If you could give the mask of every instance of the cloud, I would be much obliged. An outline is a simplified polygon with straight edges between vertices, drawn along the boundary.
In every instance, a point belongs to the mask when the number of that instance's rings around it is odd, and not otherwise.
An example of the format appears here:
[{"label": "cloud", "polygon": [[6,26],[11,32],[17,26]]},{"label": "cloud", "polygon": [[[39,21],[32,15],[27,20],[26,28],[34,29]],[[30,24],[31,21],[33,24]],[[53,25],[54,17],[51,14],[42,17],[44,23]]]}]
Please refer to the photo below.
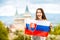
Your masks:
[{"label": "cloud", "polygon": [[47,13],[52,13],[57,14],[55,13],[60,13],[60,4],[30,4],[29,6],[30,12],[35,13],[37,8],[43,8],[46,14]]},{"label": "cloud", "polygon": [[0,4],[7,2],[9,0],[0,0]]},{"label": "cloud", "polygon": [[[24,10],[26,6],[27,2],[26,0],[9,0],[6,2],[5,0],[5,3],[5,5],[4,3],[4,2],[2,3],[1,4],[0,7],[0,16],[13,16],[15,13],[17,8],[19,14],[22,13],[24,13],[25,10]],[[3,4],[3,6],[2,7],[2,5],[3,3],[4,4],[4,6]]]},{"label": "cloud", "polygon": [[5,5],[7,1],[8,3],[8,0],[7,0],[0,0],[0,7]]},{"label": "cloud", "polygon": [[[38,3],[34,4],[30,2],[30,0],[27,1],[27,0],[8,0],[7,2],[5,1],[5,5],[2,6],[0,5],[0,16],[14,16],[16,12],[16,8],[18,10],[18,14],[20,14],[25,12],[26,5],[28,5],[29,10],[31,13],[35,13],[37,8],[43,8],[45,13],[53,13],[56,14],[56,13],[60,13],[60,4],[48,3],[48,4],[46,3],[37,4]],[[33,1],[34,1],[34,0]],[[35,0],[36,1],[36,0]],[[37,1],[38,1],[38,0]]]},{"label": "cloud", "polygon": [[30,0],[30,2],[34,4],[45,3],[56,3],[54,4],[59,3],[60,3],[60,0]]},{"label": "cloud", "polygon": [[9,5],[5,6],[4,6],[0,8],[0,16],[13,16],[15,13],[16,8],[13,7],[15,6]]}]

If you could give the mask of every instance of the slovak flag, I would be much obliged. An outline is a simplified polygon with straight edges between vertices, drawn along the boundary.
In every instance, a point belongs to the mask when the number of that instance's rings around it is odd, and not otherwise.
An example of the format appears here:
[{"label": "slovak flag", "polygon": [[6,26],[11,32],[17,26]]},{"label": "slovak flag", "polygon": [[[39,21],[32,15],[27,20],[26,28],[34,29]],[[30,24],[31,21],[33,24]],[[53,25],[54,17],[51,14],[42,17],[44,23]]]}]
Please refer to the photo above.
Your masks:
[{"label": "slovak flag", "polygon": [[50,30],[50,22],[45,20],[26,20],[25,23],[26,23],[25,34],[30,35],[36,36],[40,36],[47,37]]}]

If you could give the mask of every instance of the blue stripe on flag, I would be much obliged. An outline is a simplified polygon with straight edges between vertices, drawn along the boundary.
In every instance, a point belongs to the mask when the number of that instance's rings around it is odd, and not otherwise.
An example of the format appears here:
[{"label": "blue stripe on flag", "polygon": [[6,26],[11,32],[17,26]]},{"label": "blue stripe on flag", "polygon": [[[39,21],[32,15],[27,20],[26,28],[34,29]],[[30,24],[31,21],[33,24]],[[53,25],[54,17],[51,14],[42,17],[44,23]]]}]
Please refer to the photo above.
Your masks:
[{"label": "blue stripe on flag", "polygon": [[36,29],[34,28],[30,28],[30,24],[26,24],[26,29],[34,31],[34,29],[38,31],[38,30],[41,31],[49,32],[50,31],[50,27],[49,26],[37,25]]},{"label": "blue stripe on flag", "polygon": [[29,29],[33,31],[34,31],[34,28]]},{"label": "blue stripe on flag", "polygon": [[31,24],[26,24],[26,29],[29,29],[30,25]]},{"label": "blue stripe on flag", "polygon": [[48,32],[50,31],[50,27],[49,26],[37,25],[36,30]]}]

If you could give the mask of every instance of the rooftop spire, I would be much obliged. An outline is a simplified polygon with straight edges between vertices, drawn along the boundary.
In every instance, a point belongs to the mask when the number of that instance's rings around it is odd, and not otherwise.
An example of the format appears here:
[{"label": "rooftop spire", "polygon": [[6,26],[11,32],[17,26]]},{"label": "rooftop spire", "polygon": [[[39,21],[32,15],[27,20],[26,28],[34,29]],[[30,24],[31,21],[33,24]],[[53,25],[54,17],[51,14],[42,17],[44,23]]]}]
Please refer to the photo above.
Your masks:
[{"label": "rooftop spire", "polygon": [[29,12],[28,6],[26,4],[26,7],[25,12]]},{"label": "rooftop spire", "polygon": [[19,15],[18,14],[17,7],[16,10],[15,16]]}]

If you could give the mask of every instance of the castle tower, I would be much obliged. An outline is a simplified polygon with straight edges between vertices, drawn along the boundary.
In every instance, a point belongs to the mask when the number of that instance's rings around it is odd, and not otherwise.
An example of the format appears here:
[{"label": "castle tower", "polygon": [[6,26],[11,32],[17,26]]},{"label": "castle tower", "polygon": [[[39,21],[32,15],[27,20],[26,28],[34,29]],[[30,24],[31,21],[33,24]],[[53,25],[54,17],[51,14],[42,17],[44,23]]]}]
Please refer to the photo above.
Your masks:
[{"label": "castle tower", "polygon": [[23,14],[24,18],[31,18],[31,14],[30,14],[28,6],[26,5],[25,13]]},{"label": "castle tower", "polygon": [[16,30],[20,29],[18,30],[24,30],[25,25],[24,22],[25,18],[31,18],[31,14],[30,14],[28,6],[26,5],[25,13],[24,14],[20,14],[19,16],[17,9],[16,10],[14,21],[14,25]]},{"label": "castle tower", "polygon": [[19,14],[18,13],[17,7],[16,9],[15,18],[18,17]]}]

